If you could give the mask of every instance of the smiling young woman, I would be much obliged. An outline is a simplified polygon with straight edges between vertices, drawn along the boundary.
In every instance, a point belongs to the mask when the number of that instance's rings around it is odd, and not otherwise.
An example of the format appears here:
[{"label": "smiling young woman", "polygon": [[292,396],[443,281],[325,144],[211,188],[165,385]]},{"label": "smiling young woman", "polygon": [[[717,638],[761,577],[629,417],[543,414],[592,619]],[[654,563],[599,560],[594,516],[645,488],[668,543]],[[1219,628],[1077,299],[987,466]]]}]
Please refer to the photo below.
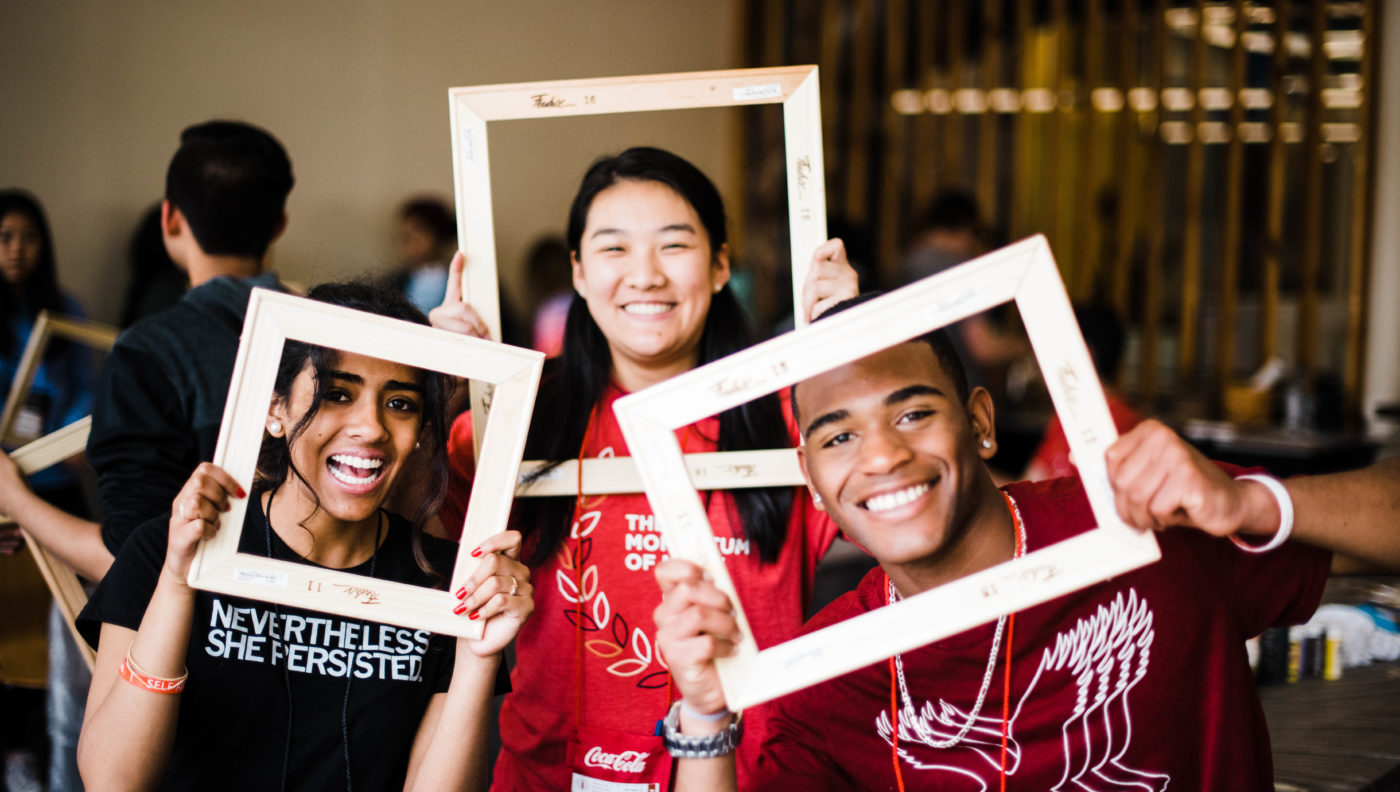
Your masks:
[{"label": "smiling young woman", "polygon": [[[723,201],[713,183],[695,166],[672,153],[652,148],[634,148],[596,162],[585,174],[571,206],[566,234],[574,288],[561,357],[547,361],[526,446],[526,458],[556,461],[629,454],[611,407],[616,399],[742,349],[752,342],[742,310],[729,286],[730,258]],[[502,752],[494,770],[497,789],[586,789],[593,781],[669,786],[670,762],[656,728],[674,699],[665,662],[653,646],[649,619],[660,598],[650,575],[667,553],[644,493],[597,497],[528,498],[516,501],[511,522],[525,534],[526,555],[541,585],[538,611],[517,642],[517,662],[501,716]],[[800,625],[816,564],[835,536],[834,526],[799,488],[765,488],[707,494],[707,512],[734,581],[749,602],[763,602],[749,616],[761,646],[788,637]],[[698,422],[677,432],[685,453],[793,447],[796,434],[783,400],[774,395]],[[856,278],[837,239],[818,247],[806,285],[804,310],[809,316],[856,291]],[[451,487],[442,524],[460,527],[473,467],[470,418],[453,425],[451,458],[455,474],[465,485]],[[480,323],[450,285],[448,300],[432,314],[434,324],[465,330]],[[765,715],[756,711],[748,720],[751,731],[762,734]]]},{"label": "smiling young woman", "polygon": [[[78,758],[87,782],[107,788],[391,788],[458,789],[484,786],[485,745],[501,652],[533,609],[528,569],[517,560],[520,534],[507,531],[478,548],[491,559],[458,591],[463,618],[486,619],[482,639],[453,641],[442,636],[190,589],[185,580],[199,540],[213,533],[231,498],[248,496],[224,470],[203,462],[173,501],[169,522],[147,522],[126,544],[79,621],[90,637],[100,628],[100,643]],[[280,360],[240,551],[415,585],[440,586],[450,568],[456,546],[422,535],[421,524],[435,509],[446,481],[445,432],[446,377],[390,362],[289,341]],[[332,284],[312,290],[310,298],[421,323],[427,320],[401,297],[360,284]],[[426,497],[408,518],[387,511],[385,504],[419,448],[426,456]]]}]

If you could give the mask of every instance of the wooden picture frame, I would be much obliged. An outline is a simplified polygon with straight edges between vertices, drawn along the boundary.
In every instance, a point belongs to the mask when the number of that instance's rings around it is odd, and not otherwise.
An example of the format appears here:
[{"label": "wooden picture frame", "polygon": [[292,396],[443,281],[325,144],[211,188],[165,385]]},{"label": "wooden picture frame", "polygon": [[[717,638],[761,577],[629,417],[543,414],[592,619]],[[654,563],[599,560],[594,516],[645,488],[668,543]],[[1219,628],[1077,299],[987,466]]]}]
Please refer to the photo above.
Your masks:
[{"label": "wooden picture frame", "polygon": [[[21,527],[26,544],[73,637],[81,655],[91,670],[95,661],[95,652],[79,634],[76,627],[76,618],[88,600],[87,592],[74,569],[48,551]],[[10,456],[22,473],[28,476],[84,453],[91,424],[91,415],[71,424],[15,450]]]},{"label": "wooden picture frame", "polygon": [[[1147,564],[1161,557],[1154,535],[1127,526],[1117,516],[1103,456],[1117,435],[1101,386],[1046,240],[1038,235],[884,295],[795,333],[782,336],[618,400],[614,407],[671,555],[698,563],[733,602],[742,638],[733,655],[717,663],[730,708],[740,709],[813,685]],[[677,443],[674,429],[807,379],[1010,300],[1017,305],[1081,474],[1098,527],[1068,540],[763,651],[758,650]]]},{"label": "wooden picture frame", "polygon": [[478,562],[468,554],[484,539],[505,529],[544,355],[539,353],[263,289],[252,290],[214,460],[250,493],[283,344],[290,339],[492,384],[498,397],[490,412],[458,555],[446,590],[435,590],[237,552],[249,499],[234,499],[214,539],[202,542],[190,569],[189,583],[197,588],[345,616],[457,636],[480,637],[483,624],[451,614],[457,600],[452,596]]},{"label": "wooden picture frame", "polygon": [[20,407],[24,403],[51,339],[58,338],[73,341],[99,351],[110,349],[120,332],[118,328],[103,324],[47,311],[40,311],[19,361],[14,379],[0,415],[0,437],[12,445],[11,432]]},{"label": "wooden picture frame", "polygon": [[[826,240],[825,171],[823,155],[818,68],[813,65],[663,74],[461,87],[449,89],[449,99],[459,246],[470,264],[462,281],[463,297],[478,311],[496,340],[501,337],[497,268],[487,128],[492,121],[768,104],[783,104],[787,177],[794,319],[799,327],[806,323],[801,311],[802,288],[814,250]],[[720,469],[727,465],[750,473],[737,479],[752,487],[800,484],[795,457],[789,462],[765,460],[755,468],[753,461],[696,460],[696,464],[716,472],[703,482],[735,480]],[[591,459],[584,462],[585,494],[641,491],[640,480],[618,460],[603,465]],[[575,495],[565,482],[577,483],[577,470],[571,475],[559,467],[547,481],[519,488],[518,496]],[[478,419],[489,391],[472,383],[472,415]],[[602,489],[588,493],[587,488],[594,483]],[[544,463],[526,463],[527,470]]]}]

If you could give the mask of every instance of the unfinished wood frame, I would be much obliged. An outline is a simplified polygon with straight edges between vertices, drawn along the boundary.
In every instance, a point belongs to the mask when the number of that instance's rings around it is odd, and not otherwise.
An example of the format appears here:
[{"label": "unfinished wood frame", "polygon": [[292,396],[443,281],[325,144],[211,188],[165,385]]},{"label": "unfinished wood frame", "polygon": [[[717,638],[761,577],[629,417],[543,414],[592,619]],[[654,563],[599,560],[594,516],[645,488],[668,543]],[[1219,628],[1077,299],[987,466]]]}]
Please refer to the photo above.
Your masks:
[{"label": "unfinished wood frame", "polygon": [[[742,639],[732,656],[717,662],[729,706],[738,710],[835,677],[1155,561],[1161,556],[1154,536],[1127,526],[1117,517],[1103,454],[1117,436],[1101,387],[1046,240],[1039,235],[882,296],[808,328],[759,345],[618,400],[614,408],[645,483],[647,493],[671,555],[697,563],[732,600]],[[673,429],[846,364],[1007,301],[1016,302],[1080,471],[1098,527],[1081,535],[800,638],[758,651],[699,497],[683,463]]]},{"label": "unfinished wood frame", "polygon": [[[817,66],[786,67],[664,74],[460,87],[449,90],[455,195],[460,248],[470,264],[462,281],[463,299],[471,303],[487,324],[494,339],[501,337],[496,254],[487,131],[491,121],[767,104],[783,104],[794,316],[799,326],[806,323],[801,310],[802,288],[814,250],[826,240],[826,196]],[[603,471],[590,472],[596,461],[585,460],[585,483],[603,476],[615,481],[606,491],[640,492],[635,475],[618,480]],[[471,401],[477,427],[484,402],[490,398],[488,389],[473,383]],[[575,494],[573,489],[557,492],[548,487],[523,487],[519,495]],[[786,477],[766,480],[759,475],[750,486],[772,486],[791,483]],[[474,437],[479,449],[482,435]]]},{"label": "unfinished wood frame", "polygon": [[491,408],[456,562],[446,590],[437,590],[237,552],[249,499],[234,499],[214,539],[202,542],[190,570],[189,583],[197,588],[372,621],[466,637],[480,637],[483,624],[451,614],[457,601],[452,595],[479,562],[468,555],[481,541],[505,528],[543,359],[542,354],[272,291],[255,288],[250,299],[214,460],[250,493],[284,342],[289,339],[492,384],[498,397]]},{"label": "unfinished wood frame", "polygon": [[[26,530],[21,526],[20,530],[47,586],[74,639],[81,655],[91,670],[95,659],[95,652],[77,632],[76,617],[88,600],[87,593],[74,569],[50,553]],[[88,416],[15,450],[9,455],[24,476],[28,476],[84,453],[92,419]]]},{"label": "unfinished wood frame", "polygon": [[11,432],[20,407],[25,400],[50,342],[55,337],[79,343],[100,351],[108,350],[115,342],[120,330],[116,327],[42,310],[36,320],[18,364],[15,376],[0,416],[0,437],[12,443]]}]

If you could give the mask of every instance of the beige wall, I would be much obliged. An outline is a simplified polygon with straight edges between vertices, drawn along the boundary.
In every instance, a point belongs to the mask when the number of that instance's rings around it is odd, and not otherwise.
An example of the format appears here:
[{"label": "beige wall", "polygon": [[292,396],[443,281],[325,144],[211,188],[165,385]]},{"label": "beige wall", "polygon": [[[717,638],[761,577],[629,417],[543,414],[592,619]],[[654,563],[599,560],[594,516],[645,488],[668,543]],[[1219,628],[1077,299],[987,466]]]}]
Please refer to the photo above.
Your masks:
[{"label": "beige wall", "polygon": [[[141,211],[162,195],[164,170],[183,126],[218,116],[262,124],[281,139],[292,157],[297,183],[290,200],[288,233],[274,248],[273,265],[287,277],[311,283],[390,264],[391,215],[398,201],[412,192],[453,193],[446,91],[450,86],[724,68],[737,65],[737,23],[734,0],[536,0],[376,2],[172,2],[165,0],[7,2],[0,45],[0,186],[28,187],[45,203],[54,229],[61,281],[101,320],[116,320],[126,282],[126,247]],[[505,279],[535,235],[562,228],[569,199],[588,161],[635,143],[661,144],[688,156],[713,176],[727,196],[734,195],[737,132],[727,111],[715,110],[492,125],[491,136],[498,245]]]}]

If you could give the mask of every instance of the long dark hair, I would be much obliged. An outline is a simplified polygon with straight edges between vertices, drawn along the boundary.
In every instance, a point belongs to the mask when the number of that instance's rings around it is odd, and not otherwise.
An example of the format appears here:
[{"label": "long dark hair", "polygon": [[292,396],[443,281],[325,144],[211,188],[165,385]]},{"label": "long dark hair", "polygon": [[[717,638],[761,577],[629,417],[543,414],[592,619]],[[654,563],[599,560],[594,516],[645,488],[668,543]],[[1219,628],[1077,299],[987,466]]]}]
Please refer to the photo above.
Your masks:
[{"label": "long dark hair", "polygon": [[[22,214],[34,225],[40,239],[39,256],[35,268],[17,289],[0,280],[0,315],[6,318],[0,322],[0,354],[17,357],[20,351],[17,347],[17,339],[11,329],[9,318],[25,313],[34,318],[44,309],[60,313],[63,309],[62,296],[58,285],[52,236],[44,211],[36,198],[27,192],[19,189],[0,190],[0,220],[11,214]],[[53,357],[62,347],[56,338],[49,346],[45,357]]]},{"label": "long dark hair", "polygon": [[[553,465],[578,457],[594,405],[602,402],[611,374],[611,355],[606,337],[593,319],[584,300],[575,293],[567,314],[562,357],[548,362],[541,383],[525,451],[526,458],[551,460]],[[655,148],[639,147],[596,161],[585,175],[571,206],[566,239],[570,251],[577,257],[592,201],[604,190],[621,181],[651,181],[669,186],[690,204],[707,232],[712,254],[727,242],[725,211],[716,187],[698,168],[677,155]],[[777,395],[770,395],[719,414],[719,438],[708,438],[724,451],[788,447],[791,443]],[[764,562],[775,561],[785,540],[792,501],[791,488],[758,488],[735,490],[732,495],[745,534]],[[575,500],[571,497],[517,499],[518,524],[531,544],[530,563],[544,563],[569,533]],[[699,343],[698,365],[706,364],[749,346],[753,341],[744,312],[727,285],[712,298]]]},{"label": "long dark hair", "polygon": [[[333,384],[330,374],[338,364],[339,350],[288,339],[285,343],[274,383],[274,398],[289,400],[295,378],[309,365],[314,373],[315,389],[310,406],[282,438],[264,434],[260,452],[254,494],[276,490],[291,474],[307,486],[319,510],[319,499],[309,483],[291,460],[290,446],[310,425]],[[440,576],[429,562],[422,548],[422,527],[427,518],[436,512],[445,494],[449,473],[446,451],[446,406],[452,386],[447,376],[435,371],[422,371],[424,380],[419,444],[429,455],[426,491],[408,518],[412,524],[411,541],[414,557],[419,567],[431,575]],[[401,295],[369,282],[327,283],[313,288],[307,295],[310,299],[424,325],[428,324],[427,318]]]}]

